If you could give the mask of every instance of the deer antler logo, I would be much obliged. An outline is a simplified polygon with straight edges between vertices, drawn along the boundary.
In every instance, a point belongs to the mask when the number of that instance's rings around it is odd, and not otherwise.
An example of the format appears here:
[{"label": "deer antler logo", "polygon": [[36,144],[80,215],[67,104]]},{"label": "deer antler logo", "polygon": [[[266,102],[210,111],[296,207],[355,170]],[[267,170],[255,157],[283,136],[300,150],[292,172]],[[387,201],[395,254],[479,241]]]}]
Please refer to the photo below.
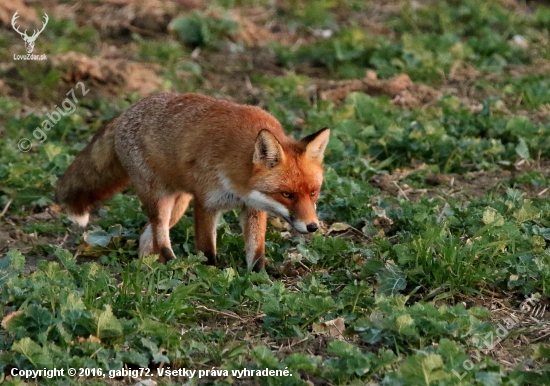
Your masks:
[{"label": "deer antler logo", "polygon": [[49,19],[47,14],[44,14],[44,22],[42,28],[39,30],[35,30],[32,36],[27,36],[27,29],[23,33],[19,31],[18,27],[16,25],[16,21],[18,17],[18,11],[16,11],[12,18],[12,26],[16,32],[18,32],[24,40],[27,53],[31,54],[34,49],[35,41],[40,34],[45,28],[47,24]]}]

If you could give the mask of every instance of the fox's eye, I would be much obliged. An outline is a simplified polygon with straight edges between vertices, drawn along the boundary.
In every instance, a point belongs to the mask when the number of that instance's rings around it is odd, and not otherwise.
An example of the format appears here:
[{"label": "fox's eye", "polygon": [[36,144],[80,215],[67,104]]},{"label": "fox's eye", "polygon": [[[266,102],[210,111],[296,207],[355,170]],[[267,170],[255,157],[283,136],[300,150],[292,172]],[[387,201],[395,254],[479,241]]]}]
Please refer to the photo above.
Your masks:
[{"label": "fox's eye", "polygon": [[281,194],[284,198],[288,199],[292,199],[294,195],[291,193],[285,192],[281,192]]},{"label": "fox's eye", "polygon": [[312,191],[310,195],[312,196],[310,197],[315,197],[317,193],[317,191]]}]

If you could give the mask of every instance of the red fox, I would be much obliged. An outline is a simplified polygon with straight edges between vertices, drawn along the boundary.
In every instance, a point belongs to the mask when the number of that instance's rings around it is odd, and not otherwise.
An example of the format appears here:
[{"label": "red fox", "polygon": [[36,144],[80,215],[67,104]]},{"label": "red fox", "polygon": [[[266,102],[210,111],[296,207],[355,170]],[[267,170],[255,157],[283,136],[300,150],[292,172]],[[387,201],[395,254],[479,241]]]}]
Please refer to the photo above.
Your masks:
[{"label": "red fox", "polygon": [[56,188],[56,200],[66,208],[69,218],[81,226],[87,226],[91,209],[132,182],[149,219],[139,239],[139,256],[159,254],[159,261],[164,263],[175,257],[169,237],[169,230],[183,215],[192,199],[194,203],[195,244],[197,251],[202,251],[210,264],[216,265],[216,224],[221,211],[241,208],[240,221],[244,235],[247,266],[257,271],[264,268],[265,237],[267,213],[281,217],[301,233],[314,232],[319,228],[315,205],[323,179],[322,163],[330,132],[327,127],[298,141],[286,137],[280,123],[270,114],[258,107],[237,104],[229,101],[196,94],[165,93],[147,97],[131,106],[98,130],[91,141],[59,179]]}]

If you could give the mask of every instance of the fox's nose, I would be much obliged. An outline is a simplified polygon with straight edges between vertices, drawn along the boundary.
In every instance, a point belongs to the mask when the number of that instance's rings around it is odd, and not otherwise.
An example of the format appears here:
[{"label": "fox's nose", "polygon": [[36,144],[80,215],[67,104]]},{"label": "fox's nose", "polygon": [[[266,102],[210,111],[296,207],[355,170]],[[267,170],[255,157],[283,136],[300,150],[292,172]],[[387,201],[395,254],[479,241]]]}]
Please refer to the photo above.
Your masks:
[{"label": "fox's nose", "polygon": [[311,223],[306,226],[308,232],[315,232],[318,228],[318,224],[316,223]]}]

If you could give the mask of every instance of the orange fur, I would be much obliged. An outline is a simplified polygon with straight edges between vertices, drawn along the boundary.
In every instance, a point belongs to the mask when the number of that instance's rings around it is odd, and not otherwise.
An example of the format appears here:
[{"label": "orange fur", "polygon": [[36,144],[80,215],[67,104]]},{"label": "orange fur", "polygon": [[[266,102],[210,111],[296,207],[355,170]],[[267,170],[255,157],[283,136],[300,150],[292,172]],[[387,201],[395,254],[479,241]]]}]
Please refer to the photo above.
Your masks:
[{"label": "orange fur", "polygon": [[318,225],[315,204],[323,179],[322,158],[329,136],[329,131],[324,129],[299,141],[295,141],[286,136],[279,122],[271,115],[257,107],[236,104],[228,101],[195,94],[160,94],[145,98],[117,116],[98,132],[60,179],[57,186],[56,197],[73,215],[84,216],[96,205],[124,187],[129,182],[133,183],[150,221],[145,227],[140,240],[140,254],[158,253],[160,261],[166,261],[174,257],[169,238],[169,230],[183,215],[191,199],[195,199],[194,209],[196,247],[206,255],[213,265],[216,261],[216,222],[221,210],[243,208],[241,217],[246,243],[247,264],[256,269],[263,268],[266,211],[281,216],[301,232],[315,231]]}]

